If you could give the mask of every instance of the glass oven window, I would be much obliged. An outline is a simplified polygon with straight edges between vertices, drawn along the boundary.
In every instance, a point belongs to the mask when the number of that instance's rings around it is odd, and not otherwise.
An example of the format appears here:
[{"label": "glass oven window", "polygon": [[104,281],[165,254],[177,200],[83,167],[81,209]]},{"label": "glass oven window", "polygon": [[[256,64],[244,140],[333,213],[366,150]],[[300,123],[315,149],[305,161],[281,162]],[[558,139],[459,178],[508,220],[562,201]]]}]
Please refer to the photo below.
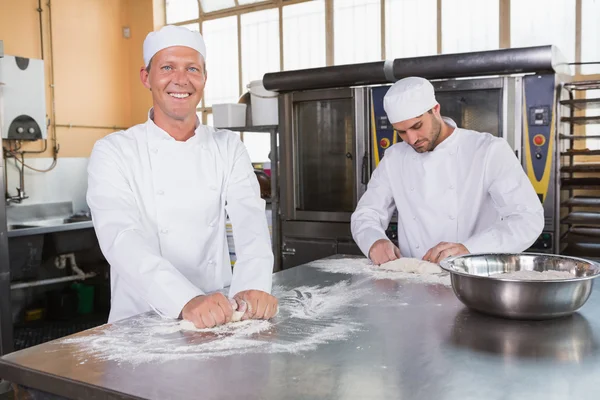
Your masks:
[{"label": "glass oven window", "polygon": [[355,128],[353,106],[354,98],[335,99],[308,101],[295,104],[296,125],[297,165],[297,191],[296,208],[301,211],[322,212],[350,212],[354,211],[355,178],[354,173],[354,134]]},{"label": "glass oven window", "polygon": [[500,89],[484,89],[480,90],[444,91],[436,93],[436,98],[440,105],[440,109],[441,115],[453,119],[460,128],[490,133],[495,136],[501,136],[502,129],[501,128],[502,104],[501,99],[502,93]]}]

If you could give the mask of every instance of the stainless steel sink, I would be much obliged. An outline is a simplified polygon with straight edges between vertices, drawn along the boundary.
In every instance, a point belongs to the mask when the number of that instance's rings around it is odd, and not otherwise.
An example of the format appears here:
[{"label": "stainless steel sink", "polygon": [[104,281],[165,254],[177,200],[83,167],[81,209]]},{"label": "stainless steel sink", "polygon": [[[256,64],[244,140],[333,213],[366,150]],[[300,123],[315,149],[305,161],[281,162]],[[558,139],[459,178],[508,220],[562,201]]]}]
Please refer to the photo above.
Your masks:
[{"label": "stainless steel sink", "polygon": [[48,233],[53,232],[53,229],[59,230],[63,227],[78,222],[91,222],[91,218],[87,221],[84,220],[74,219],[70,217],[66,218],[57,218],[37,219],[17,221],[13,221],[7,225],[8,231],[13,231],[26,229],[31,228],[45,228],[44,233]]},{"label": "stainless steel sink", "polygon": [[14,230],[23,229],[39,227],[37,225],[21,224],[9,224],[8,226],[8,230]]},{"label": "stainless steel sink", "polygon": [[66,223],[64,219],[60,219],[55,218],[55,219],[36,220],[30,221],[25,221],[18,223],[7,224],[9,225],[7,227],[9,231],[22,229],[42,227],[55,226],[62,225]]}]

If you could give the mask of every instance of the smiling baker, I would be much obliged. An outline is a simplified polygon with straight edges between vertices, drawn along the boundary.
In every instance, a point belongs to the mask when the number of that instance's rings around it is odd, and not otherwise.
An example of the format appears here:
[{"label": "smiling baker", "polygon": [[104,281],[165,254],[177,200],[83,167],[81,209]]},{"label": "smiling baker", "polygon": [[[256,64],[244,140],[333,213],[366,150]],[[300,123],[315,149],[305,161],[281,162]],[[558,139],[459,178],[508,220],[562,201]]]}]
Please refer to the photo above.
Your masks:
[{"label": "smiling baker", "polygon": [[[147,35],[143,47],[145,65],[140,70],[141,83],[152,92],[153,105],[145,123],[107,136],[96,143],[89,161],[87,202],[91,210],[95,230],[103,253],[111,267],[111,308],[109,322],[115,321],[153,310],[165,317],[189,319],[198,328],[211,327],[229,322],[235,309],[245,312],[242,319],[269,319],[277,312],[277,301],[271,294],[273,258],[265,212],[265,202],[261,199],[259,185],[244,145],[234,133],[201,125],[195,111],[202,98],[206,81],[206,48],[201,34],[182,27],[166,26]],[[232,220],[237,260],[232,274],[225,231],[226,213]],[[230,285],[229,299],[217,291]]]}]

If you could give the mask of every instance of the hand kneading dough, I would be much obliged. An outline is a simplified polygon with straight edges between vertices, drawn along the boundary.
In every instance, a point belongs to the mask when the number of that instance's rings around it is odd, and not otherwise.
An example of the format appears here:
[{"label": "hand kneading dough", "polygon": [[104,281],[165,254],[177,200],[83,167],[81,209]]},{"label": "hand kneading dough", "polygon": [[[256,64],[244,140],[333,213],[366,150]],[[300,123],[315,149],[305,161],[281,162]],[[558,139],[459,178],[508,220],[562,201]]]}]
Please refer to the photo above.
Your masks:
[{"label": "hand kneading dough", "polygon": [[[186,320],[182,320],[179,324],[179,325],[182,330],[193,331],[206,331],[212,329],[216,329],[220,327],[218,326],[217,326],[213,328],[206,328],[200,329],[196,328],[193,322]],[[240,312],[234,311],[232,318],[230,322],[220,326],[225,326],[231,324],[231,323],[240,322],[242,317],[244,314],[244,312]]]},{"label": "hand kneading dough", "polygon": [[436,264],[426,261],[414,258],[409,258],[401,257],[401,258],[381,264],[379,268],[392,271],[421,274],[432,274],[441,273],[442,269]]}]

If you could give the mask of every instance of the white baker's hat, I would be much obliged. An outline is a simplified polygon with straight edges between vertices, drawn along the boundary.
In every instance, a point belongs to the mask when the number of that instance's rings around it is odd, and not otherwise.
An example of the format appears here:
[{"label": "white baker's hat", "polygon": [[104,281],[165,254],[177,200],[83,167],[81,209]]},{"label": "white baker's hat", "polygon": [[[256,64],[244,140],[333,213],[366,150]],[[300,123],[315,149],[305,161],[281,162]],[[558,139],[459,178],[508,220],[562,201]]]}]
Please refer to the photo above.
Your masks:
[{"label": "white baker's hat", "polygon": [[143,46],[143,55],[146,68],[152,57],[158,52],[163,49],[174,46],[183,46],[191,48],[199,52],[206,62],[206,47],[202,35],[198,32],[189,30],[188,28],[180,26],[166,25],[159,30],[154,32],[150,32],[145,38]]},{"label": "white baker's hat", "polygon": [[391,86],[384,97],[383,105],[389,121],[393,124],[413,118],[423,114],[438,104],[435,95],[433,85],[426,79],[418,77],[408,77],[398,81]]}]

